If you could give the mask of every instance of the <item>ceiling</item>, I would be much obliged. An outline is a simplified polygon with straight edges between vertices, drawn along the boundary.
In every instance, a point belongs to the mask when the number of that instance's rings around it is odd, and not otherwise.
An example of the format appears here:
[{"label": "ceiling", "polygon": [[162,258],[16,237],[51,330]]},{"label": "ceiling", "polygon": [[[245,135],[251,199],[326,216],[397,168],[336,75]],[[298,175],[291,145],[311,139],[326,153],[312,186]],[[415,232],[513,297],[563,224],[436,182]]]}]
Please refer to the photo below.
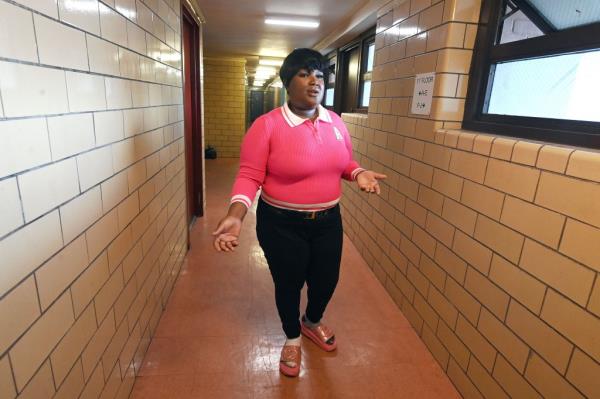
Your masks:
[{"label": "ceiling", "polygon": [[[206,55],[255,56],[260,55],[264,56],[283,57],[296,47],[312,47],[324,37],[334,30],[341,21],[365,1],[357,0],[253,0],[249,1],[231,0],[198,0],[206,21],[203,27]],[[295,17],[320,20],[320,26],[316,29],[307,29],[268,25],[263,22],[267,16]]]},{"label": "ceiling", "polygon": [[[249,72],[253,70],[258,62],[258,57],[285,57],[292,49],[300,47],[314,47],[319,44],[318,50],[327,51],[336,43],[351,35],[355,35],[375,24],[377,10],[384,1],[370,0],[255,0],[248,1],[231,0],[197,0],[205,21],[203,25],[205,57],[230,57],[246,59]],[[311,29],[266,25],[264,21],[266,16],[311,19],[317,19],[321,23],[317,29]],[[356,20],[357,15],[361,16],[361,21]]]}]

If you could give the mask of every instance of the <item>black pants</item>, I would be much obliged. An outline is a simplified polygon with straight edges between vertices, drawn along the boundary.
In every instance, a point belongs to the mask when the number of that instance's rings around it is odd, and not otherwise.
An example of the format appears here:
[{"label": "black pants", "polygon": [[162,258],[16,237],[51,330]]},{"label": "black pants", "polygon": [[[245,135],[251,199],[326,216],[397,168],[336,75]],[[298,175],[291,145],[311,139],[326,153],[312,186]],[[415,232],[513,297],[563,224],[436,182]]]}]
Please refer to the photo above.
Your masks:
[{"label": "black pants", "polygon": [[287,211],[268,205],[261,199],[258,204],[256,229],[259,242],[265,254],[274,283],[276,304],[284,332],[288,338],[297,338],[300,334],[299,310],[301,290],[306,282],[308,300],[305,314],[312,323],[320,321],[338,283],[342,248],[343,234],[339,205],[312,219],[306,219],[302,212]]}]

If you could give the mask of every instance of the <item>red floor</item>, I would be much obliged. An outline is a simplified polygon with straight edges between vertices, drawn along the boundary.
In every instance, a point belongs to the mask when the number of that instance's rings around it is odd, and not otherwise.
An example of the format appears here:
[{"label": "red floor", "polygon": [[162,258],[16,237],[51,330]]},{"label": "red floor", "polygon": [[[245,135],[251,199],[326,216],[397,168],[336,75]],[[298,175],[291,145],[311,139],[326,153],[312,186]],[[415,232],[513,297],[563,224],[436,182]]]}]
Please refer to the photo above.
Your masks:
[{"label": "red floor", "polygon": [[326,354],[308,340],[303,341],[302,369],[299,378],[292,379],[279,375],[278,364],[281,345],[284,341],[275,307],[272,283],[265,260],[254,234],[255,214],[250,212],[246,218],[240,246],[234,253],[218,253],[213,250],[210,232],[226,210],[230,187],[237,168],[237,160],[207,160],[206,171],[208,199],[205,217],[197,221],[192,231],[192,246],[181,274],[145,358],[131,397],[136,399],[243,398],[344,398],[460,398],[458,394],[418,337],[366,265],[350,241],[345,240],[340,283],[324,319],[336,332],[338,351]]}]

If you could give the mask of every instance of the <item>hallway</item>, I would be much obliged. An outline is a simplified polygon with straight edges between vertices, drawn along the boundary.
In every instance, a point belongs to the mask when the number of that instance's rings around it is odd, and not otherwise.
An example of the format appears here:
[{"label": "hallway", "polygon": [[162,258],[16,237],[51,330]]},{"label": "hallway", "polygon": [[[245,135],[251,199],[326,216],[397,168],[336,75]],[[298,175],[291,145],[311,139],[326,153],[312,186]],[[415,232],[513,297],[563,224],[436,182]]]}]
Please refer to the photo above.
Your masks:
[{"label": "hallway", "polygon": [[[252,0],[0,0],[0,399],[382,398],[549,399],[600,399],[600,115],[596,102],[600,81],[600,1],[481,0]],[[345,184],[340,203],[345,228],[341,281],[324,319],[336,332],[340,350],[327,354],[305,339],[299,379],[282,377],[278,365],[284,339],[275,305],[271,275],[255,236],[255,212],[248,212],[240,246],[234,254],[213,251],[211,233],[226,210],[246,131],[253,118],[285,104],[292,108],[280,122],[294,128],[296,117],[313,115],[317,104],[328,110],[314,120],[340,124],[324,135],[313,129],[321,151],[305,151],[287,138],[269,137],[269,173],[280,176],[270,160],[281,160],[282,170],[308,170],[312,161],[327,162],[338,156],[327,145],[352,147],[352,157],[362,169],[387,175],[377,195],[366,195],[357,184]],[[321,205],[337,197],[316,198],[332,185],[299,186],[301,173],[274,193],[264,179],[266,192],[291,205]],[[290,69],[284,59],[293,49],[314,48],[310,62]],[[316,83],[303,92],[308,108],[295,103],[297,82]],[[303,160],[274,153],[280,142]]]},{"label": "hallway", "polygon": [[207,198],[206,216],[196,221],[191,234],[191,248],[144,360],[131,395],[132,399],[245,398],[438,398],[448,399],[460,397],[435,360],[359,255],[350,241],[345,241],[340,283],[325,318],[337,333],[339,349],[331,354],[323,352],[304,339],[302,369],[299,378],[291,379],[281,376],[278,370],[280,349],[284,339],[274,304],[272,284],[265,260],[254,233],[255,215],[251,211],[246,218],[240,245],[234,253],[218,253],[213,250],[211,232],[226,209],[231,183],[236,173],[237,159],[219,159],[206,162]]}]

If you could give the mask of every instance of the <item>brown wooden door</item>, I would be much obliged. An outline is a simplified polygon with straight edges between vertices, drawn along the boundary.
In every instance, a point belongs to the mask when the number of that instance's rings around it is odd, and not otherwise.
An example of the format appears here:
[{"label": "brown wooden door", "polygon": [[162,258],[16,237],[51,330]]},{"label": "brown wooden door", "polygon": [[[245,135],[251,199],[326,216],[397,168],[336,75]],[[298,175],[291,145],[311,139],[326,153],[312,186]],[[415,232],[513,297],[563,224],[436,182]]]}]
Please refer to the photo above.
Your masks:
[{"label": "brown wooden door", "polygon": [[201,31],[198,25],[185,6],[182,6],[183,72],[184,96],[184,130],[186,153],[186,167],[188,210],[188,224],[192,223],[195,217],[203,216],[202,152],[201,95],[201,77],[200,72],[201,58],[200,54]]}]

